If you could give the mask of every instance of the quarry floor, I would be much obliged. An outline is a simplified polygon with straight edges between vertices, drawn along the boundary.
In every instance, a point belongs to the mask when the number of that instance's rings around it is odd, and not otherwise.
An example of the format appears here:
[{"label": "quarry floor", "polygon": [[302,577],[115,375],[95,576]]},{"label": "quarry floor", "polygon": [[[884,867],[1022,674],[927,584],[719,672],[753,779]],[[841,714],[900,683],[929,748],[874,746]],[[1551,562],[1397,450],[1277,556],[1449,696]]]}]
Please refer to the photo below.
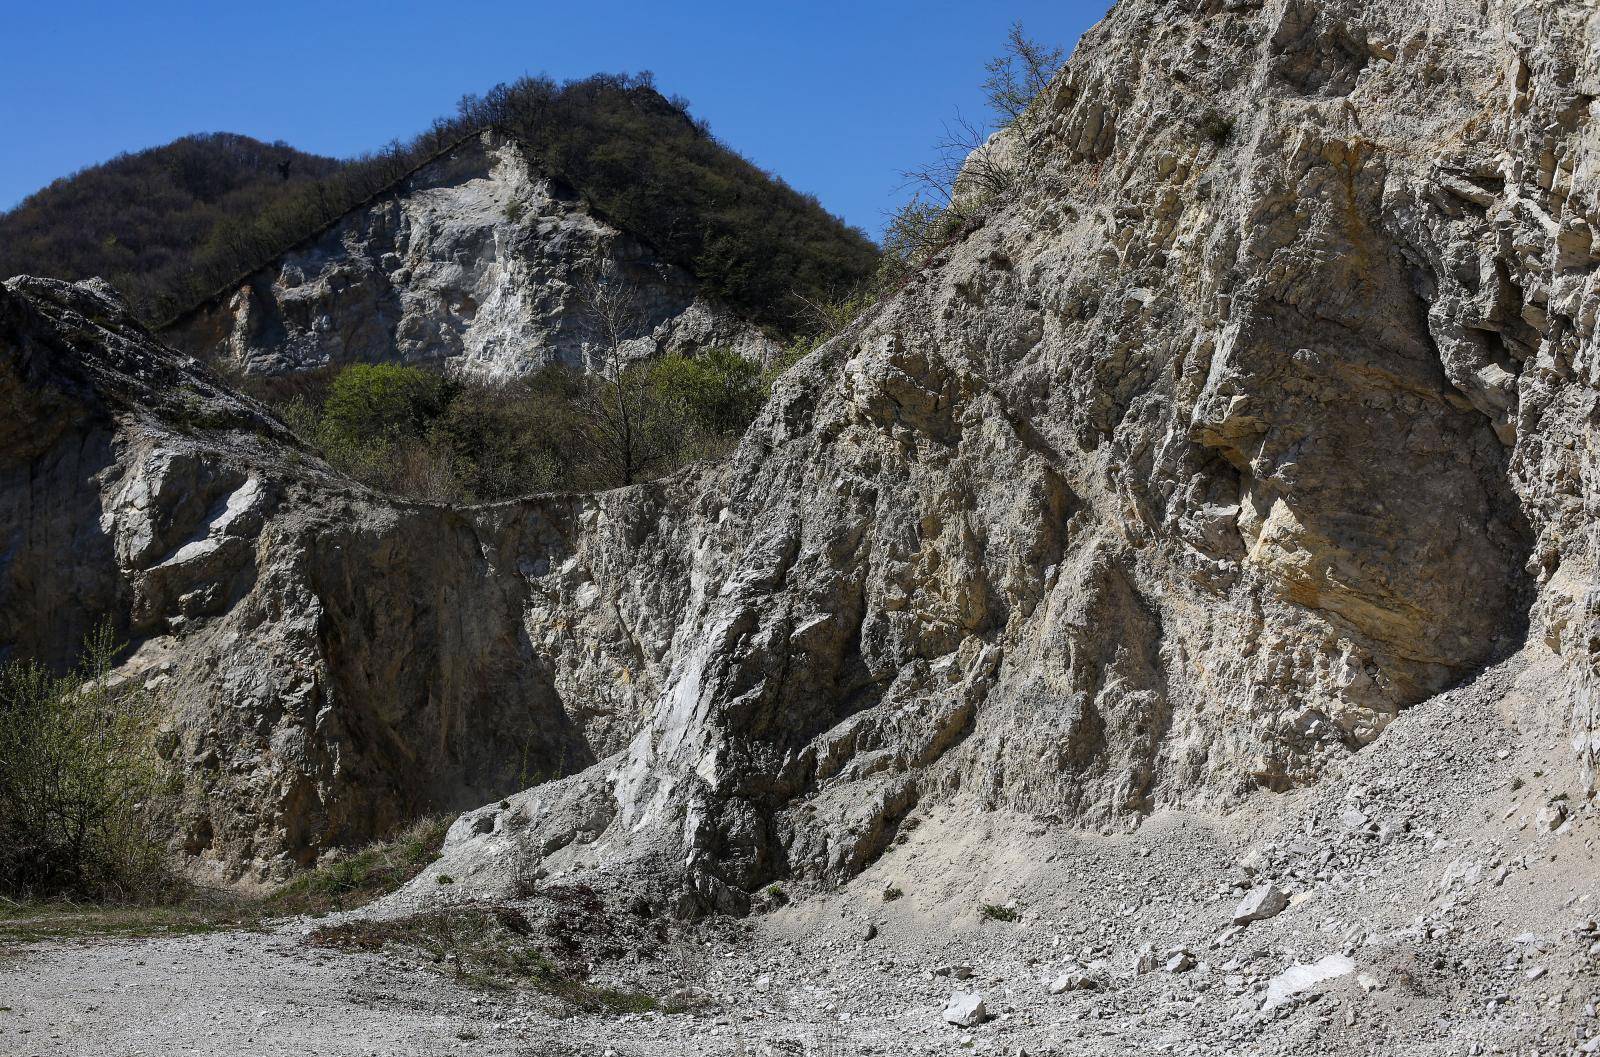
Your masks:
[{"label": "quarry floor", "polygon": [[[1585,795],[1565,741],[1565,717],[1541,666],[1519,658],[1403,714],[1380,739],[1310,789],[1254,795],[1230,814],[1160,811],[1131,833],[1087,834],[1004,812],[937,811],[852,883],[743,920],[720,918],[674,928],[661,947],[595,964],[596,978],[659,995],[694,995],[691,1012],[562,1015],[536,994],[466,985],[440,966],[400,955],[325,949],[305,942],[313,922],[288,920],[261,931],[14,943],[0,950],[0,1055],[482,1055],[895,1054],[1600,1054],[1600,810]],[[1291,898],[1281,914],[1229,930],[1242,895],[1269,880]],[[941,1016],[955,991],[982,996],[989,1020],[967,1029]],[[1285,969],[1315,964],[1347,970],[1283,999]],[[1073,971],[1097,986],[1052,993],[1051,982]]]}]

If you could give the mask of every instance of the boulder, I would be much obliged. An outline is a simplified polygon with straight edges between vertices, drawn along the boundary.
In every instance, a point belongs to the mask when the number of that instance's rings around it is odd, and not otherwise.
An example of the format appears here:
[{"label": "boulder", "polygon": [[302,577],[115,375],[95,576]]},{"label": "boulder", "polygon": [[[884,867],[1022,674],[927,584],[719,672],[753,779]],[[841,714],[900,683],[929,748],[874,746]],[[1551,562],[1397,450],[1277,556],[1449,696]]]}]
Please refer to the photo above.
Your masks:
[{"label": "boulder", "polygon": [[973,1027],[982,1023],[988,1019],[989,1015],[983,997],[975,993],[957,991],[952,993],[943,1011],[943,1020],[947,1023],[960,1027]]}]

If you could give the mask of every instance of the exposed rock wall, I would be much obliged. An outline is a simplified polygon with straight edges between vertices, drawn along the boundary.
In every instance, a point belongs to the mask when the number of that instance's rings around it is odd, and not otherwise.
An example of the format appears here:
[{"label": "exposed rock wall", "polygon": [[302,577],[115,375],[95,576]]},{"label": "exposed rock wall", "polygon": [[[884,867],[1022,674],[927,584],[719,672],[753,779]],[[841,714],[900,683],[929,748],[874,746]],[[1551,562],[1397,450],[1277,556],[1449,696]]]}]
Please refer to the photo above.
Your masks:
[{"label": "exposed rock wall", "polygon": [[648,681],[620,616],[588,597],[587,551],[611,543],[604,531],[574,546],[606,500],[554,499],[474,512],[388,501],[332,474],[263,409],[218,387],[204,369],[153,343],[104,286],[17,278],[0,293],[0,404],[9,411],[0,464],[0,650],[65,667],[90,627],[105,618],[135,647],[119,674],[147,685],[166,708],[161,750],[188,779],[176,838],[198,866],[227,878],[273,878],[339,844],[359,843],[423,812],[459,810],[584,766],[620,745],[630,703],[605,687],[628,676]]},{"label": "exposed rock wall", "polygon": [[[729,465],[638,488],[457,511],[390,503],[334,478],[266,426],[198,436],[131,399],[18,451],[11,489],[59,462],[56,490],[14,526],[39,548],[61,538],[73,508],[99,505],[105,555],[84,564],[84,598],[117,598],[143,642],[130,670],[172,659],[171,685],[184,690],[179,757],[197,767],[215,749],[212,855],[226,863],[304,856],[413,808],[394,791],[425,784],[437,803],[495,789],[454,828],[443,870],[469,882],[428,891],[459,897],[545,871],[635,868],[675,880],[681,910],[743,907],[749,891],[779,876],[824,880],[860,871],[929,805],[956,799],[1085,827],[1128,828],[1160,806],[1227,806],[1253,791],[1305,784],[1378,737],[1393,716],[1538,636],[1584,673],[1600,651],[1593,611],[1595,226],[1596,16],[1576,3],[1513,7],[1444,0],[1424,20],[1406,5],[1123,1],[1050,86],[1033,170],[930,267],[783,378]],[[25,282],[11,299],[92,362],[107,339],[49,304],[92,294]],[[79,399],[64,377],[21,398],[40,408]],[[1578,697],[1574,732],[1592,752],[1593,710]],[[513,767],[511,748],[532,737],[540,770]],[[18,610],[43,597],[11,563]],[[510,785],[562,774],[505,800]]]},{"label": "exposed rock wall", "polygon": [[572,191],[543,175],[521,145],[488,131],[427,165],[377,200],[353,211],[322,234],[257,272],[225,299],[203,307],[169,327],[163,337],[194,354],[212,354],[245,373],[276,374],[358,362],[442,363],[461,373],[488,378],[518,377],[550,364],[589,366],[597,352],[577,295],[585,271],[610,264],[607,274],[637,287],[639,317],[625,349],[636,357],[725,345],[759,362],[769,357],[772,345],[757,329],[698,295],[692,276],[592,213]]},{"label": "exposed rock wall", "polygon": [[1302,784],[1378,736],[1394,714],[1518,648],[1529,631],[1566,650],[1594,577],[1589,478],[1595,312],[1595,16],[1585,6],[1440,4],[1422,17],[1410,5],[1124,2],[1087,37],[1049,91],[1035,171],[972,232],[874,313],[786,378],[743,446],[721,500],[728,510],[696,574],[718,587],[692,612],[651,722],[620,758],[462,821],[446,867],[494,883],[534,869],[615,869],[639,856],[689,864],[685,905],[739,907],[745,892],[777,876],[847,876],[880,853],[923,804],[956,797],[1090,826],[1125,827],[1160,805],[1226,804],[1249,790]]}]

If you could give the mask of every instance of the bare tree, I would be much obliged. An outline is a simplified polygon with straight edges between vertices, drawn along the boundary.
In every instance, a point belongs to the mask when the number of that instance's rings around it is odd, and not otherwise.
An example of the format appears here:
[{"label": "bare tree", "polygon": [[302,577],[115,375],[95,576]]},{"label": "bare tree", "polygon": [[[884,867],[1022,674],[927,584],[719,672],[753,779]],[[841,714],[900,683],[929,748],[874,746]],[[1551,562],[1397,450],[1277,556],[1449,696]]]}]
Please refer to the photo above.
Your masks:
[{"label": "bare tree", "polygon": [[1060,47],[1047,47],[1027,37],[1022,23],[1018,21],[1011,26],[1004,52],[986,63],[987,77],[983,84],[986,99],[1003,128],[1015,128],[1024,133],[1031,131],[1039,115],[1042,94],[1061,64],[1063,51]]},{"label": "bare tree", "polygon": [[[992,197],[1011,189],[1019,172],[1031,162],[1044,109],[1043,94],[1060,65],[1063,53],[1060,47],[1048,47],[1028,37],[1020,21],[1010,28],[1004,52],[984,64],[987,74],[982,86],[992,119],[987,122],[974,122],[959,114],[945,125],[943,138],[935,145],[935,160],[928,165],[902,173],[909,182],[946,209],[960,209],[964,199]],[[992,140],[996,131],[1012,132],[1003,145]]]},{"label": "bare tree", "polygon": [[624,486],[634,483],[666,454],[655,418],[646,371],[628,362],[625,344],[645,329],[638,287],[613,262],[609,261],[585,273],[578,285],[577,294],[587,336],[592,343],[593,359],[578,396],[579,410],[586,423],[588,441],[600,460]]},{"label": "bare tree", "polygon": [[[982,86],[993,122],[974,122],[959,114],[944,126],[944,137],[934,145],[934,159],[924,166],[901,172],[907,186],[917,188],[911,200],[891,216],[884,240],[891,273],[902,273],[937,248],[982,204],[1010,191],[1021,173],[1031,166],[1040,141],[1037,134],[1045,109],[1043,94],[1061,63],[1062,49],[1043,45],[1027,37],[1021,22],[1012,25],[1003,53],[984,64],[987,74]],[[996,138],[997,130],[1011,134]]]}]

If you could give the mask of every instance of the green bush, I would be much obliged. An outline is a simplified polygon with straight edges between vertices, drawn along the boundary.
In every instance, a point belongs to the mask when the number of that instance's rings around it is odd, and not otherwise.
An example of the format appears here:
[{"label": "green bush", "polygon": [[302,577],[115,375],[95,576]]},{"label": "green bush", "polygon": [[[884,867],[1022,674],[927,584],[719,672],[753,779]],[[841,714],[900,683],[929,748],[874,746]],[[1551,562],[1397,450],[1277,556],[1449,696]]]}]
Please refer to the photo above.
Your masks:
[{"label": "green bush", "polygon": [[360,445],[391,443],[417,436],[444,412],[458,388],[441,375],[412,367],[387,364],[359,364],[346,367],[334,379],[323,405],[321,423],[324,437],[341,444]]},{"label": "green bush", "polygon": [[713,348],[695,356],[669,355],[655,362],[649,368],[651,386],[658,400],[688,429],[701,436],[722,437],[741,432],[757,414],[764,396],[760,366],[727,349]]},{"label": "green bush", "polygon": [[62,677],[30,662],[13,662],[0,669],[0,890],[18,898],[129,901],[161,895],[170,882],[155,824],[173,787],[153,748],[155,716],[152,701],[140,689],[113,685],[110,677],[116,650],[109,626],[103,626],[88,637],[79,667]]},{"label": "green bush", "polygon": [[458,503],[494,501],[547,491],[604,489],[665,474],[691,462],[719,457],[735,442],[760,409],[767,383],[759,365],[725,349],[710,349],[693,356],[674,356],[624,367],[613,377],[584,377],[562,367],[550,367],[526,379],[503,382],[454,382],[420,368],[355,364],[313,384],[286,387],[271,383],[247,383],[335,468],[374,487],[413,499]]}]

